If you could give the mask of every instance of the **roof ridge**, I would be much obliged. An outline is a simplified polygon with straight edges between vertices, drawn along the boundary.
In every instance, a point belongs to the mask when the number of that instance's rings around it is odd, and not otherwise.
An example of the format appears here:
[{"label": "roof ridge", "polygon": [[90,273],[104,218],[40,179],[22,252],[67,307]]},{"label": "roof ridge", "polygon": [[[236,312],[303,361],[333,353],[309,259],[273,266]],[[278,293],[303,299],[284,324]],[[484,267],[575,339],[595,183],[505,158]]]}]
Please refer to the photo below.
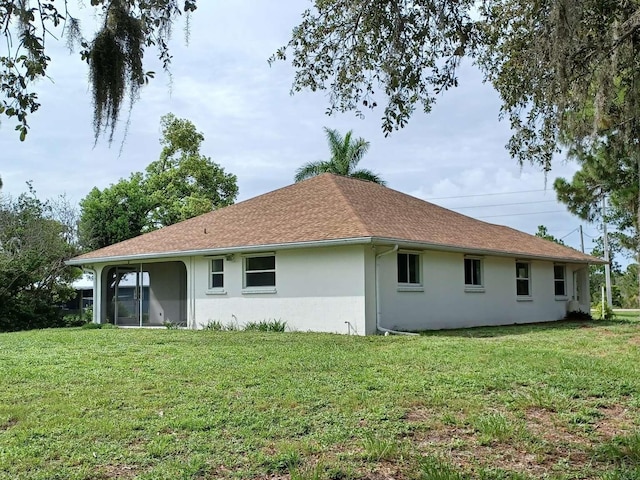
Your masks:
[{"label": "roof ridge", "polygon": [[338,191],[344,202],[355,216],[359,224],[363,229],[366,236],[372,236],[371,230],[358,211],[352,204],[338,183],[337,179],[340,178],[346,179],[348,181],[354,180],[358,180],[363,182],[376,183],[365,180],[331,173],[328,173],[329,177],[334,185]]}]

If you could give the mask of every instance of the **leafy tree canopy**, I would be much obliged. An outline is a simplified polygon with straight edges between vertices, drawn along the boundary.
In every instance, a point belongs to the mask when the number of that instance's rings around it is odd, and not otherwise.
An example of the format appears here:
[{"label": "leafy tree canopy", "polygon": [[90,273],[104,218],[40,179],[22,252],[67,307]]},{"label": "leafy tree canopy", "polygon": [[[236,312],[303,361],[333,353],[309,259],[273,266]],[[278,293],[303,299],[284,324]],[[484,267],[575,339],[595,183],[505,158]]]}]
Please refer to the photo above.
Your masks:
[{"label": "leafy tree canopy", "polygon": [[533,2],[526,0],[418,0],[410,2],[373,2],[366,0],[316,0],[293,31],[290,41],[272,56],[271,61],[290,59],[296,70],[292,90],[328,90],[330,102],[329,112],[353,110],[357,113],[383,105],[382,127],[386,134],[405,125],[418,105],[426,112],[430,111],[438,94],[457,85],[460,60],[465,55],[474,60],[502,98],[502,116],[508,118],[514,133],[508,145],[511,154],[521,162],[533,162],[548,170],[562,142],[571,144],[590,141],[592,136],[615,132],[619,141],[637,145],[640,96],[637,77],[640,47],[640,5],[635,1],[587,0],[545,0]]},{"label": "leafy tree canopy", "polygon": [[65,225],[58,217],[54,203],[39,200],[29,184],[29,192],[21,195],[15,200],[5,197],[0,200],[0,306],[0,331],[6,331],[59,326],[63,324],[62,313],[59,305],[73,296],[74,292],[69,284],[81,273],[76,267],[67,267],[63,261],[77,254],[77,248],[69,240],[69,234],[73,229],[73,225]]},{"label": "leafy tree canopy", "polygon": [[224,169],[200,153],[200,147],[204,137],[189,120],[176,118],[172,113],[162,117],[161,124],[162,137],[160,142],[163,147],[159,159],[148,165],[145,172],[135,172],[127,179],[123,179],[102,190],[95,188],[80,202],[81,212],[79,227],[80,244],[86,249],[98,249],[131,238],[146,232],[184,220],[233,203],[238,192],[236,175],[224,173]]},{"label": "leafy tree canopy", "polygon": [[561,245],[565,245],[565,244],[562,240],[557,238],[549,233],[547,227],[544,225],[539,225],[536,234],[535,232],[535,236],[557,243]]},{"label": "leafy tree canopy", "polygon": [[385,186],[385,182],[381,177],[370,170],[366,169],[357,169],[357,166],[369,149],[370,143],[363,138],[352,139],[353,131],[349,130],[344,137],[336,130],[324,127],[330,152],[330,160],[311,162],[307,163],[302,166],[296,171],[295,180],[297,182],[325,173],[333,173],[339,175],[371,181]]},{"label": "leafy tree canopy", "polygon": [[[154,74],[143,70],[143,59],[146,48],[155,46],[165,69],[169,67],[171,58],[167,42],[175,19],[184,12],[189,13],[196,10],[196,0],[91,0],[88,6],[84,2],[29,0],[0,0],[0,31],[6,51],[0,51],[0,113],[17,120],[16,128],[21,140],[25,139],[28,129],[28,115],[36,111],[40,105],[35,87],[37,81],[45,77],[51,59],[47,49],[47,42],[64,36],[70,49],[80,45],[80,57],[88,63],[94,110],[94,129],[96,140],[103,131],[107,132],[111,141],[125,98],[132,104],[137,99],[139,88]],[[100,20],[98,31],[85,39],[77,13],[80,8],[92,9]]]},{"label": "leafy tree canopy", "polygon": [[602,218],[602,198],[606,195],[608,203],[605,220],[617,227],[615,233],[622,247],[637,252],[639,179],[635,161],[629,154],[627,148],[620,149],[616,143],[603,139],[586,148],[574,148],[570,150],[570,157],[576,160],[581,166],[571,180],[557,178],[553,184],[559,201],[567,205],[569,211],[583,219],[591,222]]}]

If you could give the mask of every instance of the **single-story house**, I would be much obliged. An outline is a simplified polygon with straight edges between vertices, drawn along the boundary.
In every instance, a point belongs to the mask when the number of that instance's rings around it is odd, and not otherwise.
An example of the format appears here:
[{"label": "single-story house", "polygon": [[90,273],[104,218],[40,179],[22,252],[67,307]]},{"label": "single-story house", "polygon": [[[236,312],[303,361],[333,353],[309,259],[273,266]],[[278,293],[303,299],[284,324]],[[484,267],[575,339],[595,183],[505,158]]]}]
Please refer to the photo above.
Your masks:
[{"label": "single-story house", "polygon": [[[128,325],[153,326],[172,322],[196,329],[213,322],[242,324],[267,320],[285,321],[290,330],[367,334],[390,331],[412,331],[559,320],[570,310],[590,312],[588,265],[602,261],[573,249],[513,229],[477,220],[374,183],[330,174],[324,174],[77,257],[67,262],[94,273],[94,321]],[[137,287],[125,305],[119,297],[119,282],[124,278],[136,278]]]}]

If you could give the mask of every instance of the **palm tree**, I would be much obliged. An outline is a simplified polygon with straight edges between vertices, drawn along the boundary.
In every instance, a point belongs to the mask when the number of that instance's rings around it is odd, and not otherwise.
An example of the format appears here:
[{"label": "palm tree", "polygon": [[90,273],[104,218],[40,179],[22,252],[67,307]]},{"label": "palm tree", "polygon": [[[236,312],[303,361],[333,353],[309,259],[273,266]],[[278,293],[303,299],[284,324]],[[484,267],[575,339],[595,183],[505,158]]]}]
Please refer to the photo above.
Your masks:
[{"label": "palm tree", "polygon": [[328,142],[331,156],[328,161],[319,161],[306,163],[296,171],[295,182],[299,182],[306,179],[325,173],[333,173],[339,175],[371,181],[383,185],[387,184],[380,176],[367,169],[356,169],[358,164],[368,150],[370,143],[362,138],[352,139],[352,130],[348,131],[346,135],[342,137],[337,130],[331,129],[324,127]]}]

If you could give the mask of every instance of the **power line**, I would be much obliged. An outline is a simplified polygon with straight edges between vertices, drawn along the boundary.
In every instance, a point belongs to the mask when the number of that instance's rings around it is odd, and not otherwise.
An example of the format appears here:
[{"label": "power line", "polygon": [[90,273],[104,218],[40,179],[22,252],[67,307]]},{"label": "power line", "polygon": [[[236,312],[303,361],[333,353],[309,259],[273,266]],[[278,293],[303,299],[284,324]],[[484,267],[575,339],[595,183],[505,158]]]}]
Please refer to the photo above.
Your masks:
[{"label": "power line", "polygon": [[555,200],[547,200],[543,201],[522,202],[510,203],[497,204],[485,205],[467,206],[457,207],[448,207],[455,210],[462,209],[474,208],[495,207],[505,206],[524,205],[530,204],[549,203],[555,203]]},{"label": "power line", "polygon": [[580,229],[580,227],[576,227],[576,228],[564,236],[559,239],[562,240],[566,238],[567,237]]},{"label": "power line", "polygon": [[561,213],[566,213],[563,211],[544,211],[542,212],[529,212],[525,213],[509,214],[494,215],[477,217],[475,217],[479,219],[482,218],[486,218],[507,217],[513,216],[534,215],[540,214]]},{"label": "power line", "polygon": [[540,189],[536,190],[525,190],[510,192],[487,193],[481,194],[464,195],[458,196],[438,197],[426,198],[426,200],[436,200],[447,199],[462,198],[479,197],[488,196],[503,195],[524,193],[545,192],[550,190],[544,189]]}]

